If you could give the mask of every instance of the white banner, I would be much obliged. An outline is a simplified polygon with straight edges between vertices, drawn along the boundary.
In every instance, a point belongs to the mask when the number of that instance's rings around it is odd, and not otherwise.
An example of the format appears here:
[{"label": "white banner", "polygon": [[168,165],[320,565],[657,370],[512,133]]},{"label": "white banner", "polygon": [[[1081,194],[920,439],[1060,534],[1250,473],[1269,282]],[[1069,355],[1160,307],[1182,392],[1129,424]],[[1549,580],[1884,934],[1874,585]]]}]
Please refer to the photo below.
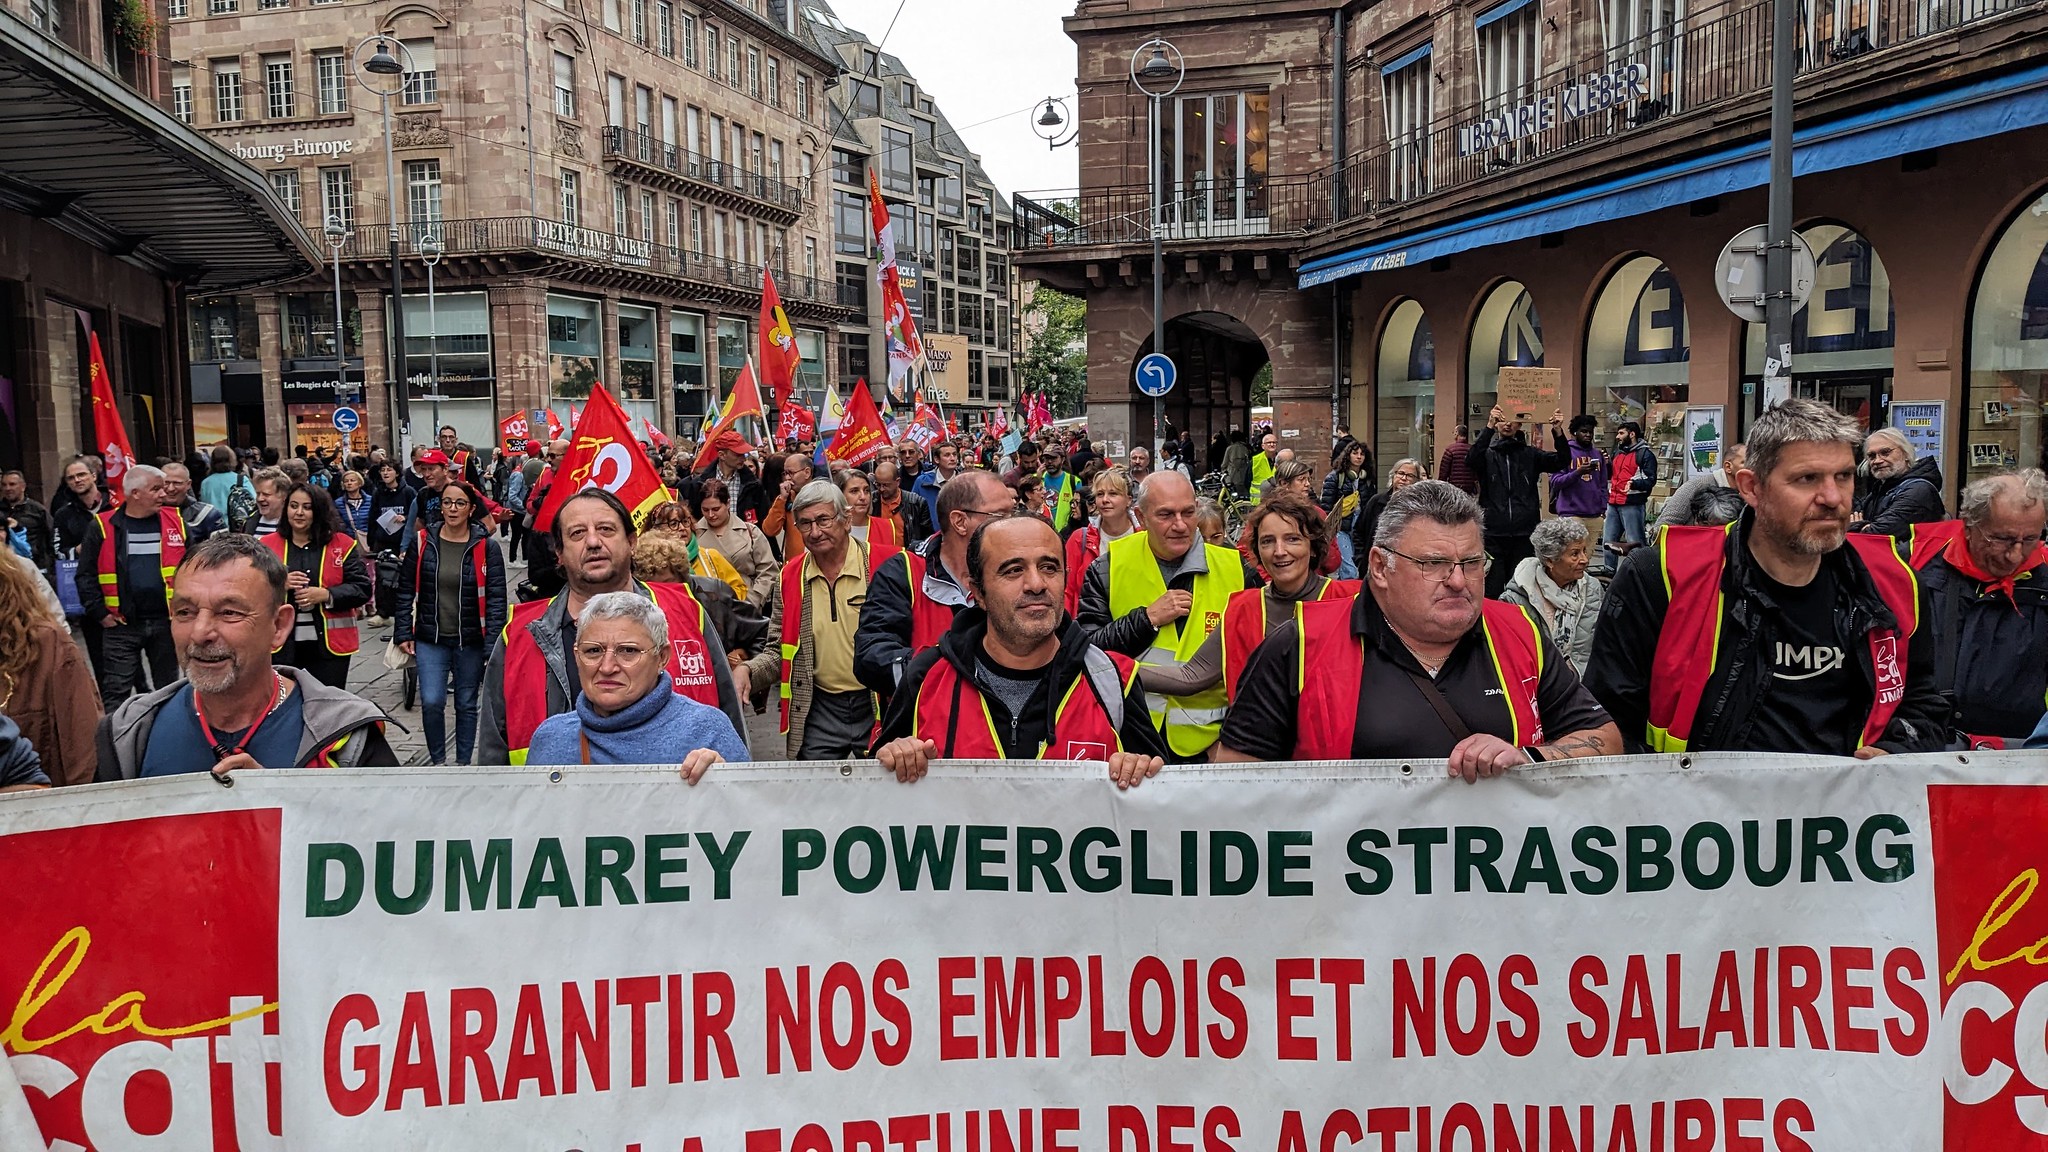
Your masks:
[{"label": "white banner", "polygon": [[1181,768],[1120,794],[1095,765],[953,764],[905,787],[872,765],[722,767],[693,789],[664,769],[248,772],[229,789],[202,778],[112,785],[0,799],[0,1047],[52,1149],[480,1149],[562,1152],[833,1152],[1632,1149],[1641,1152],[2048,1148],[2048,910],[2034,893],[2048,849],[2048,757],[2021,753],[1844,761],[1718,756],[1589,762],[1470,785],[1442,779],[1440,763]]}]

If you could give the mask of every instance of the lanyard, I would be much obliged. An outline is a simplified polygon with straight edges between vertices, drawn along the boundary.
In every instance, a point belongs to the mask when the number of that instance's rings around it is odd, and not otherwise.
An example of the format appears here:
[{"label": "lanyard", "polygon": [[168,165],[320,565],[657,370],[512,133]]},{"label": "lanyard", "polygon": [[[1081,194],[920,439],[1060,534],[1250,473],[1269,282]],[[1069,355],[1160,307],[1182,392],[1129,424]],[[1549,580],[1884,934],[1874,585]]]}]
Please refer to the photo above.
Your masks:
[{"label": "lanyard", "polygon": [[216,763],[244,751],[267,719],[283,702],[287,693],[287,683],[281,675],[273,672],[277,688],[277,692],[272,704],[266,711],[245,733],[240,742],[230,747],[225,740],[215,734],[204,713],[203,702],[196,690],[194,694],[195,712],[203,735],[216,753]]}]

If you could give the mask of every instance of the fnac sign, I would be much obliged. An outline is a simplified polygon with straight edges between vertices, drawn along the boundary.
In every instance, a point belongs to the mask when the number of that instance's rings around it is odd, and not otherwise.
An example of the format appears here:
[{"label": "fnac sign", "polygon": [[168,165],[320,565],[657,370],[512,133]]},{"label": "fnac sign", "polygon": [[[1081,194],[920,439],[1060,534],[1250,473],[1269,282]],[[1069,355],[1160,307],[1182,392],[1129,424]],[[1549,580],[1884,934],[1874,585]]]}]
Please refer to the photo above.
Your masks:
[{"label": "fnac sign", "polygon": [[2048,787],[1978,785],[1929,787],[1929,802],[1933,845],[1943,1028],[1947,1041],[1944,1146],[1953,1149],[2048,1149],[2048,893],[2040,890],[2048,870]]},{"label": "fnac sign", "polygon": [[0,837],[0,925],[0,1044],[53,1151],[150,1147],[248,1152],[282,1148],[279,1125],[277,1006],[278,813],[266,810],[141,819]]}]

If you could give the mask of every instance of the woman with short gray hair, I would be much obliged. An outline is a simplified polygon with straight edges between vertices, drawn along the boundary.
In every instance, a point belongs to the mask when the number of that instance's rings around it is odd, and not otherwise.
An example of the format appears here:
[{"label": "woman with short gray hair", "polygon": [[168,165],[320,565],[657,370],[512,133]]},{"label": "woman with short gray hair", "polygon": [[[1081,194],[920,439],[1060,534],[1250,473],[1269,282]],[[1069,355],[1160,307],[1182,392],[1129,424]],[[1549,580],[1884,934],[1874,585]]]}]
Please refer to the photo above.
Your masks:
[{"label": "woman with short gray hair", "polygon": [[1575,518],[1561,517],[1542,521],[1529,536],[1535,555],[1518,563],[1501,596],[1503,601],[1533,609],[1556,645],[1576,672],[1584,673],[1591,651],[1597,622],[1604,599],[1604,589],[1599,581],[1586,575],[1591,556],[1589,534],[1585,525]]},{"label": "woman with short gray hair", "polygon": [[[632,590],[599,594],[589,599],[578,619],[574,657],[581,687],[574,710],[546,718],[534,732],[526,763],[534,765],[673,763],[677,750],[688,750],[681,763],[682,776],[694,784],[713,763],[748,761],[747,744],[723,710],[676,693],[666,666],[670,638],[666,619],[656,602]],[[708,659],[701,645],[693,658]],[[677,658],[688,661],[693,655],[683,651]]]}]

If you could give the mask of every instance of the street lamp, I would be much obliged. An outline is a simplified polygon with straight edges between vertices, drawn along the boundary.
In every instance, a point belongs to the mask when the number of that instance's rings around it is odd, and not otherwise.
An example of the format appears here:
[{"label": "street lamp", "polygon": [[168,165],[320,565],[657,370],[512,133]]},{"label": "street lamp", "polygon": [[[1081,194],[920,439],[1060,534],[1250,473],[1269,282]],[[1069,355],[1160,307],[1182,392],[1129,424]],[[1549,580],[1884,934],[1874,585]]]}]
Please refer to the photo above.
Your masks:
[{"label": "street lamp", "polygon": [[[1161,186],[1161,101],[1178,90],[1185,78],[1185,61],[1177,47],[1162,38],[1156,37],[1136,47],[1131,58],[1131,75],[1134,85],[1150,98],[1151,123],[1148,138],[1148,155],[1151,187],[1153,266],[1153,351],[1164,355],[1163,312],[1164,259],[1163,254],[1163,190]],[[1153,398],[1153,450],[1155,460],[1164,440],[1164,398],[1162,394]]]},{"label": "street lamp", "polygon": [[436,305],[435,268],[443,253],[443,246],[439,236],[430,233],[417,240],[416,249],[427,269],[429,308],[429,387],[428,398],[432,407],[432,417],[437,435],[440,427],[439,404],[442,398],[438,376],[438,325]]},{"label": "street lamp", "polygon": [[1079,127],[1077,122],[1071,124],[1065,98],[1048,96],[1039,107],[1038,113],[1033,120],[1033,132],[1047,142],[1050,150],[1073,142],[1078,137]]},{"label": "street lamp", "polygon": [[[389,378],[393,389],[392,401],[394,449],[401,460],[409,451],[411,437],[408,395],[404,375],[404,331],[402,274],[398,212],[400,193],[396,177],[390,97],[402,90],[404,75],[412,70],[410,53],[403,43],[384,36],[358,43],[353,56],[357,82],[379,98],[383,118],[389,223],[387,249],[391,279],[392,303],[388,339]],[[366,57],[364,49],[373,49]]]},{"label": "street lamp", "polygon": [[346,380],[346,361],[343,338],[344,312],[340,273],[341,254],[351,235],[350,231],[338,214],[329,214],[324,221],[323,236],[332,252],[335,322],[334,343],[337,365],[336,393],[347,393]]}]

